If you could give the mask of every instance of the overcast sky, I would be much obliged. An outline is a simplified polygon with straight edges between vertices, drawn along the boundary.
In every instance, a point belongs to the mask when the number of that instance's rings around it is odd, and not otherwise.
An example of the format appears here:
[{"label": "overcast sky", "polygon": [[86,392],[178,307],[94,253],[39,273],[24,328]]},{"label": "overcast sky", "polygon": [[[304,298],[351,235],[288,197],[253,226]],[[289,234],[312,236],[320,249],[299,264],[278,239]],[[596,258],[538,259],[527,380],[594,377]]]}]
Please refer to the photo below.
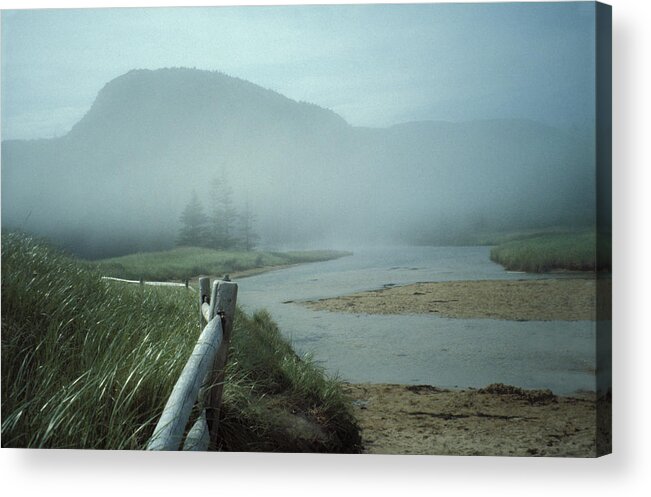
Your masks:
[{"label": "overcast sky", "polygon": [[585,124],[594,120],[594,3],[500,4],[466,4],[180,8],[2,11],[2,139],[62,136],[88,110],[99,90],[110,80],[134,68],[187,67],[222,71],[277,91],[293,99],[308,101],[333,110],[355,126],[384,126],[414,120],[462,120],[513,117],[534,119],[565,128]]}]

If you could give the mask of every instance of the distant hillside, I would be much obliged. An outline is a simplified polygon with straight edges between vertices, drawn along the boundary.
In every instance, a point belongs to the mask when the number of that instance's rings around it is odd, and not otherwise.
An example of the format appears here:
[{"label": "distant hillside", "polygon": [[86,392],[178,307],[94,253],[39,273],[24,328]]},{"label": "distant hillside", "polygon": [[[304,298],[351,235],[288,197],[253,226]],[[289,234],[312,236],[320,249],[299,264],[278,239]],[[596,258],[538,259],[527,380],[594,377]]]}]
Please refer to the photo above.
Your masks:
[{"label": "distant hillside", "polygon": [[209,180],[224,171],[239,202],[248,199],[257,215],[257,226],[264,243],[280,248],[292,245],[437,241],[468,229],[553,224],[585,224],[594,218],[593,145],[546,126],[530,121],[500,120],[459,123],[423,122],[401,124],[388,128],[354,128],[333,112],[308,103],[300,103],[246,81],[215,72],[186,69],[135,70],[113,80],[101,90],[91,108],[66,136],[50,140],[6,141],[2,143],[2,227],[19,228],[49,236],[82,255],[103,256],[170,247],[178,228],[178,218],[193,189],[207,201]]}]

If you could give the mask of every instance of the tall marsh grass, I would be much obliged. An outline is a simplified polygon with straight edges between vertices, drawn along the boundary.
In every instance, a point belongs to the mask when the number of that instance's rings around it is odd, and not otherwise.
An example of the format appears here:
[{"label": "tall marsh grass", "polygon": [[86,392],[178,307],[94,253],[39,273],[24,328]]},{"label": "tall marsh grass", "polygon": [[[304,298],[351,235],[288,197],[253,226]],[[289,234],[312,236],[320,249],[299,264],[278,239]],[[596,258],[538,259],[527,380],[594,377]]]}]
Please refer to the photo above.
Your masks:
[{"label": "tall marsh grass", "polygon": [[[2,447],[144,449],[174,384],[190,354],[200,331],[196,294],[181,288],[159,288],[102,281],[98,272],[29,237],[11,233],[2,235]],[[337,381],[327,378],[311,363],[296,356],[266,312],[250,317],[237,312],[220,426],[220,438],[223,450],[301,450],[351,452],[359,450],[359,431]]]},{"label": "tall marsh grass", "polygon": [[[597,243],[598,237],[594,231],[577,233],[557,233],[540,235],[506,242],[491,248],[490,259],[501,264],[507,269],[531,272],[545,272],[556,269],[575,270],[609,270],[611,263],[611,245],[609,239],[599,239],[599,244]],[[597,253],[599,248],[599,258]]]}]

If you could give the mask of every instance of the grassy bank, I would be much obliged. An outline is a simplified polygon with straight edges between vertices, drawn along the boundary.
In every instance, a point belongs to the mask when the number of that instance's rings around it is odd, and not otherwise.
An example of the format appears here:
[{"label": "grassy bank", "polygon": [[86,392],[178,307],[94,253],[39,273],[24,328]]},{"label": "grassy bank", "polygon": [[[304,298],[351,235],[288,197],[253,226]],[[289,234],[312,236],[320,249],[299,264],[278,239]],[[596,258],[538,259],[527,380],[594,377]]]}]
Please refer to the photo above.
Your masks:
[{"label": "grassy bank", "polygon": [[140,253],[98,261],[94,263],[104,275],[121,278],[134,279],[144,278],[150,280],[185,280],[201,274],[216,275],[245,271],[257,268],[280,266],[291,264],[329,260],[351,254],[346,252],[323,250],[318,251],[274,252],[219,251],[205,248],[187,247],[182,247],[167,251]]},{"label": "grassy bank", "polygon": [[524,240],[549,235],[557,235],[576,234],[577,230],[559,226],[552,226],[547,228],[537,228],[514,230],[491,232],[472,235],[472,237],[470,245],[500,245],[508,242]]},{"label": "grassy bank", "polygon": [[[132,286],[100,280],[100,273],[25,236],[4,233],[2,239],[2,446],[113,449],[143,449],[150,436],[170,392],[193,347],[199,332],[196,294],[185,289]],[[307,451],[352,452],[358,451],[359,431],[338,383],[325,377],[310,361],[298,358],[266,312],[250,316],[237,312],[224,395],[220,435],[223,450],[244,451]]]},{"label": "grassy bank", "polygon": [[589,271],[610,269],[611,263],[610,251],[611,252],[610,242],[602,244],[600,248],[601,253],[598,264],[596,255],[597,239],[595,232],[583,232],[579,233],[556,233],[531,236],[521,239],[504,242],[492,248],[490,255],[491,260],[503,265],[506,269],[531,272],[544,272],[557,269]]}]

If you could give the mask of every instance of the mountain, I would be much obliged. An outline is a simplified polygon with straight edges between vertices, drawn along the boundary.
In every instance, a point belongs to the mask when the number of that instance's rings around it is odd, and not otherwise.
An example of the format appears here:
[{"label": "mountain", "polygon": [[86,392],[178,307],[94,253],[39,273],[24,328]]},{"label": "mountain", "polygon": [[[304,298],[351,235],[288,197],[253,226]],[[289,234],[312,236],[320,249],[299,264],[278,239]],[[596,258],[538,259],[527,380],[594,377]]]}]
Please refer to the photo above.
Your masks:
[{"label": "mountain", "polygon": [[500,120],[455,123],[437,122],[410,122],[386,128],[355,128],[335,113],[312,104],[293,101],[273,91],[221,73],[188,69],[133,70],[106,84],[85,116],[63,138],[2,142],[2,225],[48,235],[80,255],[95,257],[171,246],[179,226],[178,217],[195,189],[209,205],[209,182],[215,177],[226,177],[239,204],[249,201],[257,215],[258,230],[267,245],[276,246],[435,241],[472,229],[558,224],[589,223],[594,217],[594,174],[590,143],[534,121]]}]

